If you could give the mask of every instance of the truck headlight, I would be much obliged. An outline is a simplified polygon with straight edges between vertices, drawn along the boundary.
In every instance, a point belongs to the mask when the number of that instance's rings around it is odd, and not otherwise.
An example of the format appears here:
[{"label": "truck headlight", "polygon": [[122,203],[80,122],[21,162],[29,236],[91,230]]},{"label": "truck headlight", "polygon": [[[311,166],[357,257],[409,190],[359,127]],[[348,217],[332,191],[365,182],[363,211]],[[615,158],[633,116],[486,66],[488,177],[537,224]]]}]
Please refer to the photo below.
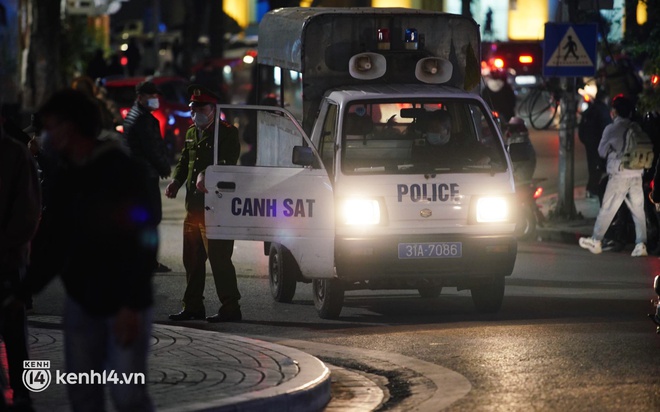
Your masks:
[{"label": "truck headlight", "polygon": [[340,221],[347,225],[376,225],[380,223],[381,219],[380,206],[378,200],[370,199],[353,198],[344,200],[341,204],[340,215]]},{"label": "truck headlight", "polygon": [[477,198],[474,205],[475,211],[475,217],[476,223],[489,223],[506,222],[511,220],[511,206],[508,198],[500,196],[486,196]]}]

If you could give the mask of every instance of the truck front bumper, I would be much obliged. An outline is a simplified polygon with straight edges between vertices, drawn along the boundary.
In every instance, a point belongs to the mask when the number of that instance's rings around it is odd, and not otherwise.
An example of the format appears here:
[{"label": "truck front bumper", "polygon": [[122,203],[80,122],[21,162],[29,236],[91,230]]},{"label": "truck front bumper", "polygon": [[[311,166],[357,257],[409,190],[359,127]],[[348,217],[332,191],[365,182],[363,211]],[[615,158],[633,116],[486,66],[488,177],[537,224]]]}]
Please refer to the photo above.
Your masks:
[{"label": "truck front bumper", "polygon": [[[517,253],[517,240],[512,236],[425,235],[423,236],[389,236],[373,238],[338,238],[335,245],[337,274],[340,279],[350,282],[389,280],[429,280],[448,286],[461,286],[471,279],[496,276],[507,276],[512,273]],[[443,257],[399,258],[399,244],[434,244],[443,242],[456,243],[461,242],[461,257]]]}]

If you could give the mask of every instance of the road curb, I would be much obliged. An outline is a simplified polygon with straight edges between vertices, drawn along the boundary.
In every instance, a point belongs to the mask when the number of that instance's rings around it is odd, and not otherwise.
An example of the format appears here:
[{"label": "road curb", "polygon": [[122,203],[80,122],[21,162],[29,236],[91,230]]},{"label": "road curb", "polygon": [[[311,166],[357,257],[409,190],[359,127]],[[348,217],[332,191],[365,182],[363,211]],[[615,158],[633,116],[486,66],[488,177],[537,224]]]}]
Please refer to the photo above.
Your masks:
[{"label": "road curb", "polygon": [[[277,342],[288,347],[295,347],[315,356],[345,356],[349,352],[351,359],[356,359],[361,362],[369,363],[369,359],[388,364],[392,367],[408,369],[418,374],[430,383],[430,385],[420,382],[412,389],[413,395],[407,399],[409,408],[404,410],[413,410],[417,412],[436,412],[448,407],[468,394],[472,388],[470,381],[465,377],[457,372],[442,366],[396,353],[385,352],[374,350],[335,345],[313,341],[304,341],[292,339],[282,339]],[[274,339],[271,337],[262,337],[266,339]],[[253,338],[261,339],[260,335]]]},{"label": "road curb", "polygon": [[[287,357],[298,366],[300,372],[293,378],[279,385],[226,398],[197,403],[184,406],[180,405],[170,408],[160,409],[167,412],[202,411],[227,412],[259,412],[267,410],[306,412],[313,412],[322,411],[331,398],[331,387],[330,370],[318,359],[304,352],[297,349],[260,340],[206,330],[198,330],[196,331],[219,335],[224,340],[230,340],[240,344],[259,347],[270,351],[279,353]],[[158,325],[162,327],[184,331],[190,329],[185,327],[168,325]]]},{"label": "road curb", "polygon": [[[159,323],[154,323],[151,338],[148,385],[155,404],[161,404],[158,410],[177,412],[190,411],[251,412],[274,411],[318,412],[323,410],[331,399],[331,370],[319,359],[298,349],[266,341],[209,330]],[[51,360],[55,369],[64,369],[62,316],[36,315],[27,318],[34,345],[32,351],[38,358]],[[35,403],[50,410],[68,410],[70,406],[64,388],[56,385],[54,390],[40,393]],[[195,391],[184,396],[182,391],[187,388]]]}]

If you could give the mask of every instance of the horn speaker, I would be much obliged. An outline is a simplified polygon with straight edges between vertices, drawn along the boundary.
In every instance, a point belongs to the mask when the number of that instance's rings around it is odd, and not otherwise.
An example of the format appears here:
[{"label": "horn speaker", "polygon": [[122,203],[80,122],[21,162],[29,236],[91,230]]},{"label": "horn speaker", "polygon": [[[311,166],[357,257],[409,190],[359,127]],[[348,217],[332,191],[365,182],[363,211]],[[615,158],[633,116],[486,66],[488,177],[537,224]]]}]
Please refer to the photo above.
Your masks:
[{"label": "horn speaker", "polygon": [[382,54],[365,52],[357,54],[351,57],[349,61],[349,73],[353,78],[365,80],[375,79],[384,76],[386,69],[386,59]]},{"label": "horn speaker", "polygon": [[424,83],[437,84],[445,83],[451,79],[453,70],[453,65],[449,60],[436,57],[427,57],[419,60],[416,65],[415,72],[416,78]]}]

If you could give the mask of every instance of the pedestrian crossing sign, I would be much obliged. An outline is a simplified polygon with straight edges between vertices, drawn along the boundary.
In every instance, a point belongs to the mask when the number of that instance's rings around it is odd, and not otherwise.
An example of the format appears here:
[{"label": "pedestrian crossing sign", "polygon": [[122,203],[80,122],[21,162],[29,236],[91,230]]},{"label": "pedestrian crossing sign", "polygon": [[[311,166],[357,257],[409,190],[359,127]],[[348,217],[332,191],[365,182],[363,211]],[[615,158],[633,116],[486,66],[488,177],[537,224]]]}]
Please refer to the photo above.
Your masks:
[{"label": "pedestrian crossing sign", "polygon": [[596,49],[597,35],[597,24],[590,24],[545,23],[543,75],[553,77],[570,77],[591,76],[595,74],[597,59]]}]

